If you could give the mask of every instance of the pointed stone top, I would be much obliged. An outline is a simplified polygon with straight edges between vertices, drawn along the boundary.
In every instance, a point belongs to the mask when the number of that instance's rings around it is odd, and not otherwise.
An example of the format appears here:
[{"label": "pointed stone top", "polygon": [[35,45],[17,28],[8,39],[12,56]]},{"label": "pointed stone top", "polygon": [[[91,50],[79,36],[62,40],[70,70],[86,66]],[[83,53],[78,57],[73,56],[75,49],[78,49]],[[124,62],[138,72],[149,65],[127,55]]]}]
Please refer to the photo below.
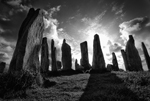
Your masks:
[{"label": "pointed stone top", "polygon": [[43,37],[43,40],[47,40],[47,37]]},{"label": "pointed stone top", "polygon": [[142,45],[145,45],[144,42],[141,42]]},{"label": "pointed stone top", "polygon": [[99,37],[99,35],[97,34],[95,34],[94,37]]},{"label": "pointed stone top", "polygon": [[133,43],[134,45],[134,39],[132,35],[129,35],[129,41]]},{"label": "pointed stone top", "polygon": [[51,39],[51,43],[54,43],[54,41],[55,40]]},{"label": "pointed stone top", "polygon": [[113,51],[112,54],[115,54]]},{"label": "pointed stone top", "polygon": [[63,43],[66,43],[66,39],[65,40],[64,38]]}]

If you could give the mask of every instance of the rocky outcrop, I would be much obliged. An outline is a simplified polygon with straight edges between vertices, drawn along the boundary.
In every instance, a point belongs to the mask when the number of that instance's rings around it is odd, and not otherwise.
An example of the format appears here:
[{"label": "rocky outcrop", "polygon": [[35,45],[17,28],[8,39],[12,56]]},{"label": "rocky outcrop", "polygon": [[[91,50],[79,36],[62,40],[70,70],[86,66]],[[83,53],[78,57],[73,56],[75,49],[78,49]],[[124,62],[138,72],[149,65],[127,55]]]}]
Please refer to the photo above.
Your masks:
[{"label": "rocky outcrop", "polygon": [[42,41],[42,45],[41,54],[41,73],[45,73],[44,74],[48,72],[49,70],[49,50],[48,46],[47,39],[45,36]]},{"label": "rocky outcrop", "polygon": [[145,42],[140,43],[142,44],[142,48],[144,53],[145,59],[149,70],[150,72],[150,57],[148,53],[147,49],[144,43]]},{"label": "rocky outcrop", "polygon": [[91,67],[89,63],[88,50],[88,48],[87,41],[83,41],[85,42],[80,43],[81,55],[81,61],[80,62],[81,66],[83,66],[85,70],[89,70]]},{"label": "rocky outcrop", "polygon": [[112,59],[113,69],[114,71],[118,71],[119,70],[118,63],[115,53],[113,51],[112,55]]},{"label": "rocky outcrop", "polygon": [[64,38],[63,43],[61,48],[62,52],[62,62],[63,70],[71,70],[72,64],[71,50],[71,47],[67,44],[65,39]]},{"label": "rocky outcrop", "polygon": [[52,68],[51,70],[53,71],[57,71],[57,67],[56,56],[56,47],[54,45],[54,40],[52,38],[51,43],[51,53],[52,65],[51,69]]},{"label": "rocky outcrop", "polygon": [[3,73],[6,66],[6,63],[4,62],[0,62],[0,73]]},{"label": "rocky outcrop", "polygon": [[94,34],[93,48],[93,55],[92,68],[95,69],[104,69],[105,67],[105,62],[103,54],[100,43],[99,36],[97,33],[95,36]]},{"label": "rocky outcrop", "polygon": [[126,46],[126,50],[125,50],[127,58],[129,69],[129,71],[143,71],[141,59],[139,55],[137,48],[136,50],[134,39],[132,35],[129,35],[129,39]]},{"label": "rocky outcrop", "polygon": [[62,66],[61,61],[57,61],[57,69],[59,69],[60,70]]},{"label": "rocky outcrop", "polygon": [[126,53],[122,48],[121,52],[123,59],[126,71],[129,71],[129,68],[127,58]]}]

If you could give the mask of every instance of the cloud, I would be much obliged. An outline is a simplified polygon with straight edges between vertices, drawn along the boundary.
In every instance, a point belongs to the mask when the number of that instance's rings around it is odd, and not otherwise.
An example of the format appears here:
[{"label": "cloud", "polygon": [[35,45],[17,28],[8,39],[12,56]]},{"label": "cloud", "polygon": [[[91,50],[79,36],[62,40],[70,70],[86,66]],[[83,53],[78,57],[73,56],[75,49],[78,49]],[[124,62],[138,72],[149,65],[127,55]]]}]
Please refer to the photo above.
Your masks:
[{"label": "cloud", "polygon": [[112,8],[112,12],[115,12],[116,15],[122,14],[123,12],[124,4],[123,4],[120,6],[114,5]]},{"label": "cloud", "polygon": [[107,46],[108,48],[109,46],[109,49],[110,53],[115,52],[120,52],[120,50],[124,47],[119,43],[114,43],[110,41],[108,41]]},{"label": "cloud", "polygon": [[0,52],[0,62],[5,62],[8,58],[9,60],[9,56],[6,54],[8,53]]},{"label": "cloud", "polygon": [[[148,17],[137,17],[139,18],[135,18],[131,20],[127,21],[124,22],[119,25],[120,29],[121,36],[120,34],[120,36],[124,42],[126,44],[129,35],[133,35],[135,40],[135,45],[140,55],[140,57],[143,57],[143,50],[141,48],[141,42],[144,42],[146,44],[149,54],[150,52],[150,39],[149,41],[150,37],[150,22]],[[145,68],[145,64],[144,66],[145,60],[145,58],[142,58],[143,64],[144,70]]]},{"label": "cloud", "polygon": [[[50,9],[47,12],[45,9],[45,15],[44,19],[45,29],[43,35],[44,33],[44,37],[47,37],[48,40],[49,50],[51,50],[51,39],[54,39],[55,43],[56,50],[57,54],[57,60],[61,60],[61,48],[63,40],[64,39],[66,39],[66,42],[71,46],[72,54],[72,58],[75,59],[79,52],[77,51],[79,51],[76,46],[77,46],[77,43],[74,38],[73,38],[65,32],[66,31],[62,28],[58,28],[59,24],[58,20],[54,18],[53,19],[53,14],[56,14],[59,10],[60,12],[60,7],[62,6],[56,6],[58,7],[54,7]],[[49,54],[51,54],[51,51],[49,51]],[[49,58],[50,60],[51,62],[51,58]],[[73,62],[74,64],[74,61]]]}]

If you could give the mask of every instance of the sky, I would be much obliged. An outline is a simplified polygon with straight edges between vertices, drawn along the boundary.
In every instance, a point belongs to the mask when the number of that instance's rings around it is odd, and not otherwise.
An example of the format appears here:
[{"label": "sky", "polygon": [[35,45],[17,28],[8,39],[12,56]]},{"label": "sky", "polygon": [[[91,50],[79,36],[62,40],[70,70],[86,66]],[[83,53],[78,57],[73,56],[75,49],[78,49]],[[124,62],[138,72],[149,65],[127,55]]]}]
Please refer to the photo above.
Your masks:
[{"label": "sky", "polygon": [[128,35],[133,35],[135,41],[135,45],[139,52],[144,70],[147,70],[147,67],[142,48],[141,47],[141,42],[144,42],[150,54],[150,20],[149,22],[150,16],[150,0],[0,0],[0,61],[4,61],[9,64],[13,54],[15,47],[19,29],[28,12],[31,7],[34,7],[35,9],[40,8],[44,10],[45,14],[44,21],[45,25],[44,36],[48,38],[48,43],[50,46],[51,39],[54,39],[57,50],[57,59],[60,60],[61,58],[61,50],[62,40],[65,38],[68,44],[71,46],[73,63],[76,58],[79,62],[81,57],[80,47],[80,43],[84,41],[88,41],[89,60],[92,64],[93,44],[93,39],[95,34],[98,34],[100,38],[100,41],[105,60],[106,64],[112,64],[112,52],[115,52],[117,57],[119,68],[125,69],[124,64],[121,54],[120,50],[125,48],[126,43],[128,39]]}]

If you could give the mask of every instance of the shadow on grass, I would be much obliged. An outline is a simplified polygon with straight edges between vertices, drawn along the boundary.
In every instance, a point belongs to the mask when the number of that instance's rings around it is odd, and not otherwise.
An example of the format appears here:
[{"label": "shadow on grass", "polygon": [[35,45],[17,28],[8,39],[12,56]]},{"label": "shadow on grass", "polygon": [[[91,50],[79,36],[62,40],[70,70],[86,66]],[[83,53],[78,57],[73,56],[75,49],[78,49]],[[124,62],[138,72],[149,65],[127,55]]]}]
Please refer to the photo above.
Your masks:
[{"label": "shadow on grass", "polygon": [[112,73],[102,73],[104,74],[96,73],[91,73],[88,83],[84,91],[84,92],[80,98],[80,100],[78,101],[144,101],[137,96],[137,95],[127,88],[121,79],[116,76],[116,74]]}]

